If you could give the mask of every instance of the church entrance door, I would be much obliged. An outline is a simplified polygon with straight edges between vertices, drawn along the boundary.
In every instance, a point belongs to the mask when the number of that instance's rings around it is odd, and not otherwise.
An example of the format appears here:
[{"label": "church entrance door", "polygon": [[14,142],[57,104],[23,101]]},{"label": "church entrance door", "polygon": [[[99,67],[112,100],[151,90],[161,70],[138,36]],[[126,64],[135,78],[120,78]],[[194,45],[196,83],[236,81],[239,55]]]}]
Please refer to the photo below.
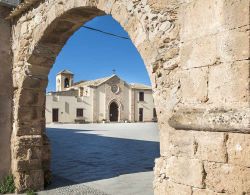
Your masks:
[{"label": "church entrance door", "polygon": [[112,102],[110,105],[110,110],[109,108],[110,113],[109,111],[110,118],[110,122],[118,122],[119,108],[117,103],[116,102]]}]

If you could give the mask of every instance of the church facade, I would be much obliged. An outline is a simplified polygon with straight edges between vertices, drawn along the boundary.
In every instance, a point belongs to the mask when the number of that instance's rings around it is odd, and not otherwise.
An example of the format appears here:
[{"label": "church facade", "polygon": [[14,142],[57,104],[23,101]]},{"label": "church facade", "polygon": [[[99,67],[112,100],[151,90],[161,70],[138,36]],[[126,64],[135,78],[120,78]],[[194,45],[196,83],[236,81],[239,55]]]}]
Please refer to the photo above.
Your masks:
[{"label": "church facade", "polygon": [[61,123],[87,123],[110,122],[142,122],[157,121],[156,114],[153,100],[151,87],[143,84],[130,84],[120,78],[114,74],[108,77],[87,81],[82,81],[74,83],[74,77],[73,73],[67,70],[65,70],[58,73],[56,77],[56,92],[49,92],[46,96],[46,123],[58,122]]}]

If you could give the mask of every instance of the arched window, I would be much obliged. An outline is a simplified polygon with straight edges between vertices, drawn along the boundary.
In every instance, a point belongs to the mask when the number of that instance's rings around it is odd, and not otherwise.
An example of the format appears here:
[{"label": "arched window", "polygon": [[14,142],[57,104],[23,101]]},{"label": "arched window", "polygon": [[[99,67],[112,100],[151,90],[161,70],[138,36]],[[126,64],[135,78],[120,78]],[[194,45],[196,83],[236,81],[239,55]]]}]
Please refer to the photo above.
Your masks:
[{"label": "arched window", "polygon": [[65,78],[64,83],[64,87],[67,88],[69,87],[69,79],[67,78]]}]

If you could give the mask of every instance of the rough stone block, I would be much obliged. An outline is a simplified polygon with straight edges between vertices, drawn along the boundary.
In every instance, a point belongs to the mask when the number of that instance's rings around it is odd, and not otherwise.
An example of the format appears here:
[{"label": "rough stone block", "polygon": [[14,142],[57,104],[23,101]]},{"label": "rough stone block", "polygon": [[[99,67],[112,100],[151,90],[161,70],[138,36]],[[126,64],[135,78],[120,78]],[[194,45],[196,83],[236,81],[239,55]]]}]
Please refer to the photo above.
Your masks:
[{"label": "rough stone block", "polygon": [[13,150],[13,155],[17,161],[17,159],[23,160],[40,159],[41,159],[42,153],[42,137],[40,136],[22,136],[24,137],[17,138],[15,141],[14,146],[15,150]]},{"label": "rough stone block", "polygon": [[218,193],[207,189],[203,189],[193,188],[193,194],[191,195],[227,195],[224,193]]},{"label": "rough stone block", "polygon": [[42,78],[45,79],[47,78],[50,71],[51,70],[50,67],[42,66],[37,66],[32,64],[32,65],[29,66],[29,70],[31,74],[32,75],[33,75],[38,78]]},{"label": "rough stone block", "polygon": [[205,162],[204,165],[205,170],[207,175],[206,176],[205,182],[207,187],[212,190],[218,192],[224,192],[234,194],[245,194],[250,193],[250,168],[243,167],[226,164],[210,162]]},{"label": "rough stone block", "polygon": [[250,135],[248,134],[236,134],[230,133],[228,139],[227,146],[228,158],[228,162],[231,164],[243,166],[248,167],[250,167]]},{"label": "rough stone block", "polygon": [[215,35],[211,35],[190,41],[184,43],[181,48],[180,53],[180,57],[181,61],[180,63],[182,68],[184,69],[188,69],[196,67],[201,67],[205,66],[212,65],[217,62],[217,54],[216,41],[216,37]]},{"label": "rough stone block", "polygon": [[169,181],[166,181],[165,194],[166,195],[192,195],[192,191],[191,186],[183,185],[173,182]]},{"label": "rough stone block", "polygon": [[45,101],[45,95],[44,91],[38,92],[40,91],[35,91],[28,89],[23,89],[20,95],[20,101],[19,105],[22,106],[40,106],[44,105]]},{"label": "rough stone block", "polygon": [[96,6],[105,12],[105,13],[110,14],[110,13],[112,9],[113,3],[114,5],[115,0],[105,1],[107,0],[100,0],[99,2],[98,0],[98,5]]},{"label": "rough stone block", "polygon": [[[19,108],[17,112],[18,112],[17,115],[18,119],[22,122],[26,122],[26,123],[34,121],[39,121],[44,118],[44,110],[43,106],[34,106],[30,107],[26,106],[23,106]],[[26,114],[23,114],[24,113]]]},{"label": "rough stone block", "polygon": [[227,161],[226,142],[227,137],[225,133],[207,132],[193,132],[194,134],[196,146],[196,151],[195,156],[200,159],[202,160],[218,162],[225,162]]},{"label": "rough stone block", "polygon": [[193,157],[195,152],[195,147],[194,137],[192,133],[193,132],[183,131],[174,131],[174,132],[170,134],[170,143],[169,145],[170,149],[170,153],[175,156],[186,157]]},{"label": "rough stone block", "polygon": [[217,1],[217,6],[218,18],[217,16],[218,21],[221,26],[220,28],[221,30],[228,29],[234,29],[245,25],[249,25],[249,0],[220,0],[222,1]]},{"label": "rough stone block", "polygon": [[221,105],[221,103],[224,103],[231,104],[234,102],[247,102],[249,98],[249,77],[250,73],[249,72],[250,66],[249,61],[245,60],[247,61],[240,61],[238,62],[221,64],[217,66],[210,67],[209,70],[209,75],[208,94],[209,102],[214,103],[214,105]]},{"label": "rough stone block", "polygon": [[167,159],[166,171],[166,175],[170,180],[181,184],[202,188],[204,187],[203,179],[204,177],[204,173],[203,164],[200,160],[196,159],[189,159],[181,157],[177,157],[173,156]]},{"label": "rough stone block", "polygon": [[191,1],[193,2],[187,4],[183,4],[180,11],[181,24],[182,26],[181,39],[182,41],[186,40],[190,40],[206,35],[216,33],[217,31],[218,24],[216,14],[216,5],[215,0],[197,0],[195,1]]},{"label": "rough stone block", "polygon": [[163,172],[164,168],[165,164],[164,165],[165,161],[163,157],[161,157],[156,159],[155,158],[155,163],[154,172],[155,176],[159,177],[161,174],[165,174],[164,170]]},{"label": "rough stone block", "polygon": [[34,171],[24,172],[15,172],[14,175],[16,187],[17,192],[23,192],[24,189],[31,189],[37,191],[42,190],[44,187],[44,175],[43,170],[32,170]]},{"label": "rough stone block", "polygon": [[243,28],[239,30],[239,29],[223,32],[217,35],[217,54],[220,61],[225,62],[229,62],[249,59],[250,57],[250,52],[249,47],[250,43],[249,34],[248,28]]},{"label": "rough stone block", "polygon": [[191,186],[188,186],[176,183],[166,179],[154,185],[154,194],[157,195],[188,195],[192,195],[192,191]]},{"label": "rough stone block", "polygon": [[13,127],[14,130],[17,134],[17,136],[21,136],[34,135],[40,135],[44,132],[45,128],[45,125],[42,123],[45,121],[38,121],[34,122],[34,120],[31,124],[30,122],[29,125],[24,125],[20,127],[17,127],[17,124],[14,124]]},{"label": "rough stone block", "polygon": [[191,103],[199,103],[206,102],[207,100],[208,86],[208,68],[206,67],[202,68],[197,68],[189,70],[184,70],[181,75],[182,75],[180,79],[181,87],[182,98],[184,102]]},{"label": "rough stone block", "polygon": [[27,76],[24,81],[23,84],[23,85],[25,88],[36,89],[42,89],[42,90],[46,89],[48,83],[48,79],[46,78],[40,78],[29,76],[31,77]]},{"label": "rough stone block", "polygon": [[162,128],[160,131],[160,152],[161,156],[168,156],[169,154],[169,131],[166,130],[168,129]]},{"label": "rough stone block", "polygon": [[185,2],[188,4],[183,4],[180,11],[181,15],[180,16],[182,23],[182,29],[181,38],[183,41],[190,40],[207,35],[215,34],[219,32],[223,32],[230,29],[235,29],[245,25],[249,25],[249,0],[209,0],[205,1],[201,0],[194,0],[196,1],[191,1]]},{"label": "rough stone block", "polygon": [[35,159],[31,160],[18,160],[13,163],[15,168],[13,169],[19,172],[23,172],[28,171],[40,169],[42,168],[42,163],[40,159]]}]

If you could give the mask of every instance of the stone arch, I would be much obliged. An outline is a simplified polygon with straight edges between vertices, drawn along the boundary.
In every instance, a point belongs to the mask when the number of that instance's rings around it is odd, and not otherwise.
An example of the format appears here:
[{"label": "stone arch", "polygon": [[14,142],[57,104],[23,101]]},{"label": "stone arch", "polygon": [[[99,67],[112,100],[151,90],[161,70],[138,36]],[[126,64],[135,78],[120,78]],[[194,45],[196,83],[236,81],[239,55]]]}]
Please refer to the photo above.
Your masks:
[{"label": "stone arch", "polygon": [[[120,118],[120,114],[121,110],[120,112],[120,107],[116,101],[112,101],[109,105],[109,120],[112,122],[119,122]],[[111,114],[114,114],[118,116],[115,117],[111,116]]]},{"label": "stone arch", "polygon": [[[145,63],[153,85],[155,103],[157,110],[160,135],[161,158],[157,159],[155,170],[155,194],[215,194],[219,193],[238,194],[246,194],[250,192],[249,185],[250,178],[249,170],[250,162],[248,157],[250,136],[249,121],[250,116],[249,105],[249,8],[249,0],[243,0],[232,1],[224,0],[219,2],[199,0],[188,1],[172,0],[145,0],[139,1],[117,0],[54,0],[37,0],[31,5],[20,7],[12,14],[13,18],[13,73],[14,99],[12,143],[12,168],[18,192],[28,188],[43,189],[44,175],[49,169],[48,165],[49,159],[49,146],[44,132],[44,95],[47,82],[47,75],[58,53],[69,36],[84,22],[99,14],[111,14],[124,28],[129,34],[134,44],[140,53]],[[54,28],[61,22],[60,28]],[[58,36],[61,30],[62,36]]]},{"label": "stone arch", "polygon": [[[123,107],[123,106],[120,101],[116,100],[117,99],[112,99],[108,104],[108,110],[107,108],[108,114],[107,112],[108,116],[110,112],[110,107],[112,103],[113,103],[117,104],[118,108],[118,123],[121,119],[121,114]],[[109,120],[110,117],[106,118]]]},{"label": "stone arch", "polygon": [[[50,176],[49,164],[50,160],[49,152],[50,150],[48,140],[44,132],[45,126],[45,116],[44,112],[45,106],[45,92],[48,80],[47,79],[48,74],[58,54],[70,36],[86,22],[97,16],[107,14],[111,14],[123,27],[127,31],[136,47],[139,51],[145,63],[153,84],[155,80],[156,69],[153,70],[153,63],[157,68],[161,59],[161,54],[160,47],[163,47],[164,41],[175,35],[174,42],[178,43],[177,39],[178,35],[178,25],[176,22],[176,12],[169,14],[163,14],[158,11],[153,10],[145,1],[128,3],[124,0],[115,1],[111,0],[107,1],[101,1],[57,0],[55,1],[42,1],[36,5],[32,10],[28,11],[15,21],[15,27],[13,31],[13,40],[14,62],[13,79],[16,90],[14,96],[14,120],[12,138],[12,171],[15,177],[15,181],[18,193],[28,189],[43,189],[44,183]],[[157,17],[157,24],[159,20],[165,21],[158,26],[152,28],[148,21],[150,17]],[[166,44],[172,43],[169,40]],[[23,115],[24,111],[27,114]]]}]

